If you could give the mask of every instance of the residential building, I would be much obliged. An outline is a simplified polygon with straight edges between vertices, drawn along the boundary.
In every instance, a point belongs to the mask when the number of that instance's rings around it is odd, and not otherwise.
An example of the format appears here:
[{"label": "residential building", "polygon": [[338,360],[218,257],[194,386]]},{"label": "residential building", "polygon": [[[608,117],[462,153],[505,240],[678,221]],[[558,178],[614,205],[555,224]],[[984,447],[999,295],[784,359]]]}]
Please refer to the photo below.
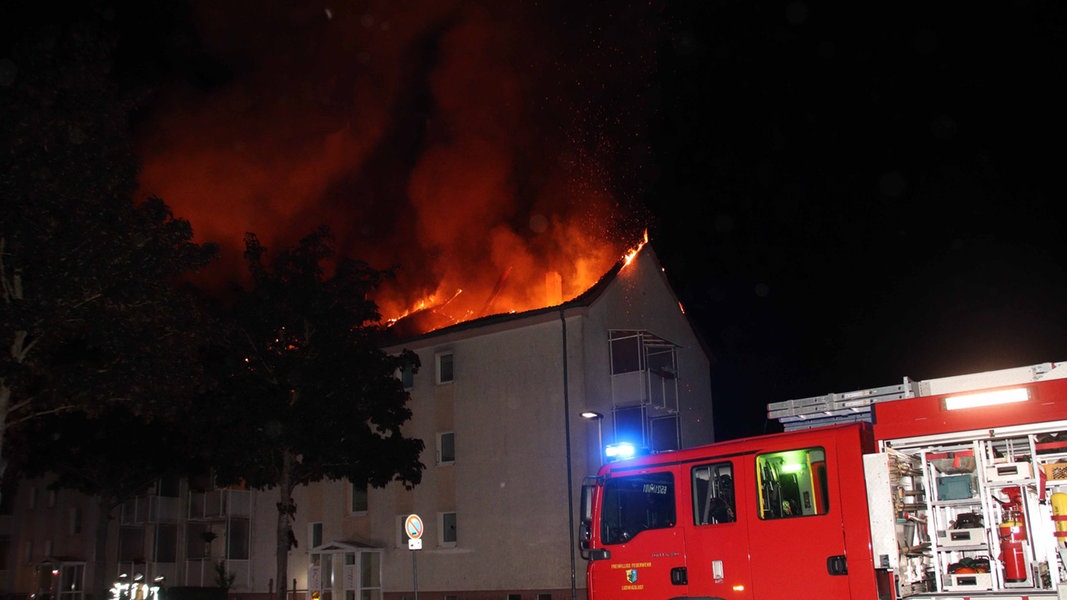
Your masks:
[{"label": "residential building", "polygon": [[[484,317],[397,341],[387,352],[415,351],[423,365],[417,372],[399,374],[410,391],[413,416],[404,433],[425,440],[423,481],[411,491],[393,483],[383,489],[369,489],[343,481],[321,482],[295,491],[297,547],[290,551],[286,588],[324,600],[400,600],[417,596],[424,600],[542,600],[584,597],[584,562],[577,553],[577,493],[582,478],[601,466],[604,445],[626,441],[652,452],[713,442],[709,358],[667,281],[651,247],[645,246],[638,254],[620,262],[592,288],[573,300],[543,309]],[[207,484],[165,484],[124,510],[117,547],[108,552],[124,561],[115,567],[143,571],[146,575],[165,574],[172,585],[212,585],[211,570],[219,559],[234,577],[232,593],[262,596],[275,590],[276,491],[216,490]],[[412,514],[422,517],[421,550],[410,550],[404,522]],[[0,578],[0,592],[26,592],[17,577]],[[11,535],[0,523],[0,542],[8,534],[9,555],[27,534]],[[56,554],[92,561],[87,548],[74,553],[53,548]],[[596,413],[597,419],[582,419],[582,412]],[[35,550],[28,564],[45,556]],[[140,553],[127,551],[140,542]]]}]

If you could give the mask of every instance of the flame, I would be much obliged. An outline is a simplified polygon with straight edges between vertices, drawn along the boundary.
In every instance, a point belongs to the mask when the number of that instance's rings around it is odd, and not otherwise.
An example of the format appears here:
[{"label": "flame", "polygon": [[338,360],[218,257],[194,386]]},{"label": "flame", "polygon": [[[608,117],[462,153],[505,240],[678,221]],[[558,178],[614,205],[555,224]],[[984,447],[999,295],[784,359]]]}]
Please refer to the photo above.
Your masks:
[{"label": "flame", "polygon": [[627,251],[623,258],[624,267],[629,265],[634,259],[640,251],[649,241],[648,231],[645,228],[643,235],[642,241]]},{"label": "flame", "polygon": [[[221,291],[248,274],[241,258],[243,233],[253,231],[270,251],[287,247],[324,222],[329,224],[339,253],[381,269],[396,267],[396,277],[382,284],[373,297],[387,324],[418,314],[434,314],[436,324],[557,305],[586,291],[619,260],[623,238],[628,240],[645,173],[632,161],[644,158],[643,77],[655,70],[656,10],[638,2],[625,17],[639,27],[613,27],[592,37],[584,24],[602,23],[602,9],[567,2],[507,3],[496,9],[477,3],[429,0],[395,3],[358,0],[331,7],[328,14],[295,0],[276,0],[269,10],[246,12],[239,3],[193,3],[205,51],[223,64],[241,65],[226,82],[207,88],[179,84],[160,90],[150,115],[139,123],[137,146],[142,165],[139,195],[157,195],[193,225],[197,240],[219,243],[223,259],[198,282]],[[564,7],[573,18],[561,25],[556,10]],[[278,39],[284,39],[286,52],[277,52]]]}]

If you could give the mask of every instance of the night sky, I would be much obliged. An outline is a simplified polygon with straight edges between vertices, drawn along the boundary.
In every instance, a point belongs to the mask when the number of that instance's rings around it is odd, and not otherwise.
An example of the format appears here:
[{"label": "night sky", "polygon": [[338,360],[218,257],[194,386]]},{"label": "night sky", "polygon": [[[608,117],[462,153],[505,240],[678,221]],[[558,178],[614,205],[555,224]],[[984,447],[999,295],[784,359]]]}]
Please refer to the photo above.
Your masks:
[{"label": "night sky", "polygon": [[855,3],[830,9],[806,3],[693,2],[668,5],[671,36],[661,55],[662,104],[654,142],[662,176],[649,203],[657,219],[656,248],[715,354],[712,371],[720,436],[761,432],[763,409],[768,402],[895,384],[904,376],[919,380],[1065,359],[1067,293],[1063,208],[1065,98],[1059,76],[1067,51],[1067,11],[1063,4],[1048,2],[968,3]]},{"label": "night sky", "polygon": [[[149,90],[134,120],[136,149],[144,165],[140,194],[158,194],[206,240],[222,243],[221,279],[238,272],[241,235],[254,230],[269,246],[290,243],[321,222],[332,225],[342,251],[381,266],[399,266],[400,304],[447,286],[520,291],[550,268],[575,285],[601,273],[648,228],[653,246],[710,352],[718,437],[727,438],[775,429],[764,421],[768,402],[973,372],[1067,359],[1067,285],[1062,210],[1067,5],[1058,2],[818,4],[801,2],[695,1],[680,2],[460,1],[179,1],[116,2],[86,1],[78,9],[103,15],[123,31],[114,75],[126,86]],[[34,20],[55,12],[48,2],[16,1]]]}]

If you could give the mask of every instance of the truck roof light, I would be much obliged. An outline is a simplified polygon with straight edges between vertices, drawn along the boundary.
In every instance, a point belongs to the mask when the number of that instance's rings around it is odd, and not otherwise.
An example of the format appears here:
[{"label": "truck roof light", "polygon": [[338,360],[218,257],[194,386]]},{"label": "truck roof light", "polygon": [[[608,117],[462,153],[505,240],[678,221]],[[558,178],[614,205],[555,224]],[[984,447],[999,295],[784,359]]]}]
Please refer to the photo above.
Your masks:
[{"label": "truck roof light", "polygon": [[626,442],[619,442],[621,443],[610,444],[605,447],[605,456],[611,459],[619,460],[633,457],[636,453],[636,448],[632,443]]},{"label": "truck roof light", "polygon": [[982,407],[1026,401],[1030,399],[1029,388],[1011,388],[1007,389],[953,396],[944,398],[944,406],[946,410],[955,410]]}]

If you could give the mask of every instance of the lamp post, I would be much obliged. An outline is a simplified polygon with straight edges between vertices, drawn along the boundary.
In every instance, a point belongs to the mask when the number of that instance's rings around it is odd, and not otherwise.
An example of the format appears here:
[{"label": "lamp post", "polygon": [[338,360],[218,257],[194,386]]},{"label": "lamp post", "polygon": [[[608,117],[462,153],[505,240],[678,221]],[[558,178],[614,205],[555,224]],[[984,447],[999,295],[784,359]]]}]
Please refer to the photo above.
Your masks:
[{"label": "lamp post", "polygon": [[598,436],[597,451],[600,465],[602,466],[604,457],[602,426],[604,415],[594,411],[585,411],[579,414],[583,418],[589,420],[595,420],[597,424]]}]

